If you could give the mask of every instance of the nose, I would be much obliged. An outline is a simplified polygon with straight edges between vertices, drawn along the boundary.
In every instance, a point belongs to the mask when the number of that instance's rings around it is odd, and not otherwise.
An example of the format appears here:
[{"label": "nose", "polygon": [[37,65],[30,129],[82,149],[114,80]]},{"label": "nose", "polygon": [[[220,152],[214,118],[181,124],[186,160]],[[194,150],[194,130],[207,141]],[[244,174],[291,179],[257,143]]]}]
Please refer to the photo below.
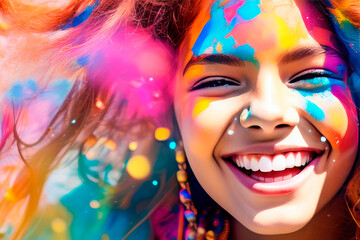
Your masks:
[{"label": "nose", "polygon": [[284,128],[290,129],[299,123],[299,115],[296,109],[292,105],[288,96],[290,96],[290,91],[286,85],[282,81],[278,73],[277,69],[266,68],[259,72],[257,81],[251,94],[247,108],[243,109],[240,115],[240,122],[243,127],[247,129],[257,129],[261,130],[266,134],[270,134]]}]

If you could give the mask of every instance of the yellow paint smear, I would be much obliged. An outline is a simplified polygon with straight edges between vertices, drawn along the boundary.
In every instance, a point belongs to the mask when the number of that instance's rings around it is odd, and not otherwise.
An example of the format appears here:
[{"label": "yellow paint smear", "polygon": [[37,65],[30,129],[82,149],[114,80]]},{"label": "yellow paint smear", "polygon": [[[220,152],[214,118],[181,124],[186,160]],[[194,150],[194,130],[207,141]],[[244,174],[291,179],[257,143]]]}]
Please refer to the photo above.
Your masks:
[{"label": "yellow paint smear", "polygon": [[279,43],[282,48],[290,48],[295,46],[299,40],[299,39],[307,37],[306,36],[306,35],[303,30],[305,30],[304,29],[300,23],[298,23],[290,28],[288,26],[287,22],[281,17],[276,15],[275,20],[277,34]]},{"label": "yellow paint smear", "polygon": [[210,100],[206,99],[201,99],[200,101],[199,99],[197,103],[196,103],[194,108],[192,112],[192,116],[195,118],[196,117],[206,109],[208,108],[211,102]]}]

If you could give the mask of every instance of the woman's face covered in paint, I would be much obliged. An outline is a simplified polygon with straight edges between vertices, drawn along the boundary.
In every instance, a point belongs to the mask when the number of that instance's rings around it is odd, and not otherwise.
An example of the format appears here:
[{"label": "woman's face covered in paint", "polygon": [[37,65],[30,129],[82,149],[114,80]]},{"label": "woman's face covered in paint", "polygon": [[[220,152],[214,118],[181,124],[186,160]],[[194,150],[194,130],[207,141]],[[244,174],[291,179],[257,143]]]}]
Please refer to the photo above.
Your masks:
[{"label": "woman's face covered in paint", "polygon": [[344,183],[354,163],[358,142],[358,130],[356,110],[347,85],[348,71],[346,62],[325,17],[309,3],[289,1],[220,0],[205,4],[180,48],[175,95],[175,109],[187,157],[197,179],[208,194],[222,207],[247,228],[260,234],[275,234],[292,232],[301,228],[327,203],[334,197]]}]

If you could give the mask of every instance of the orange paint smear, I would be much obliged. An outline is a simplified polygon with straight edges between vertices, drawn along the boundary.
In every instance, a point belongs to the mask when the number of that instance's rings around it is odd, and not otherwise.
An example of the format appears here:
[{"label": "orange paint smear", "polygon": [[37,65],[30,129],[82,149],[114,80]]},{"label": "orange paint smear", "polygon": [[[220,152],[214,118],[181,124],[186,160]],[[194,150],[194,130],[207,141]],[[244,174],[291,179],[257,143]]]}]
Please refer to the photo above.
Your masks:
[{"label": "orange paint smear", "polygon": [[[344,132],[341,136],[339,132],[333,133],[335,141],[335,145],[332,146],[338,146],[340,150],[344,150],[348,149],[350,145],[358,144],[355,140],[358,138],[358,126],[356,114],[354,116],[355,108],[354,103],[351,101],[349,96],[345,94],[345,93],[340,86],[333,86],[331,89],[332,94],[342,103],[344,107],[346,112],[346,116],[340,116],[335,117],[333,116],[335,120],[331,120],[338,124],[342,124],[343,126],[345,120],[347,122],[346,127],[344,124]],[[347,138],[343,138],[344,135]],[[356,121],[351,121],[354,119]],[[334,110],[334,114],[336,114]]]}]

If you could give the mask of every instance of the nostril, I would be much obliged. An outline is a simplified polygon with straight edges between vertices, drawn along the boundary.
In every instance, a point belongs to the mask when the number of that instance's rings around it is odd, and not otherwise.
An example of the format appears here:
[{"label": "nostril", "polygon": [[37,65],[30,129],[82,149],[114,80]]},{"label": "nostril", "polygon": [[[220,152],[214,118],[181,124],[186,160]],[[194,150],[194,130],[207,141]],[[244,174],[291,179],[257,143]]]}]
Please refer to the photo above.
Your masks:
[{"label": "nostril", "polygon": [[291,126],[287,124],[280,124],[275,127],[276,128],[285,128]]},{"label": "nostril", "polygon": [[248,128],[255,129],[261,129],[261,127],[256,125],[251,125],[253,126],[249,126]]}]

